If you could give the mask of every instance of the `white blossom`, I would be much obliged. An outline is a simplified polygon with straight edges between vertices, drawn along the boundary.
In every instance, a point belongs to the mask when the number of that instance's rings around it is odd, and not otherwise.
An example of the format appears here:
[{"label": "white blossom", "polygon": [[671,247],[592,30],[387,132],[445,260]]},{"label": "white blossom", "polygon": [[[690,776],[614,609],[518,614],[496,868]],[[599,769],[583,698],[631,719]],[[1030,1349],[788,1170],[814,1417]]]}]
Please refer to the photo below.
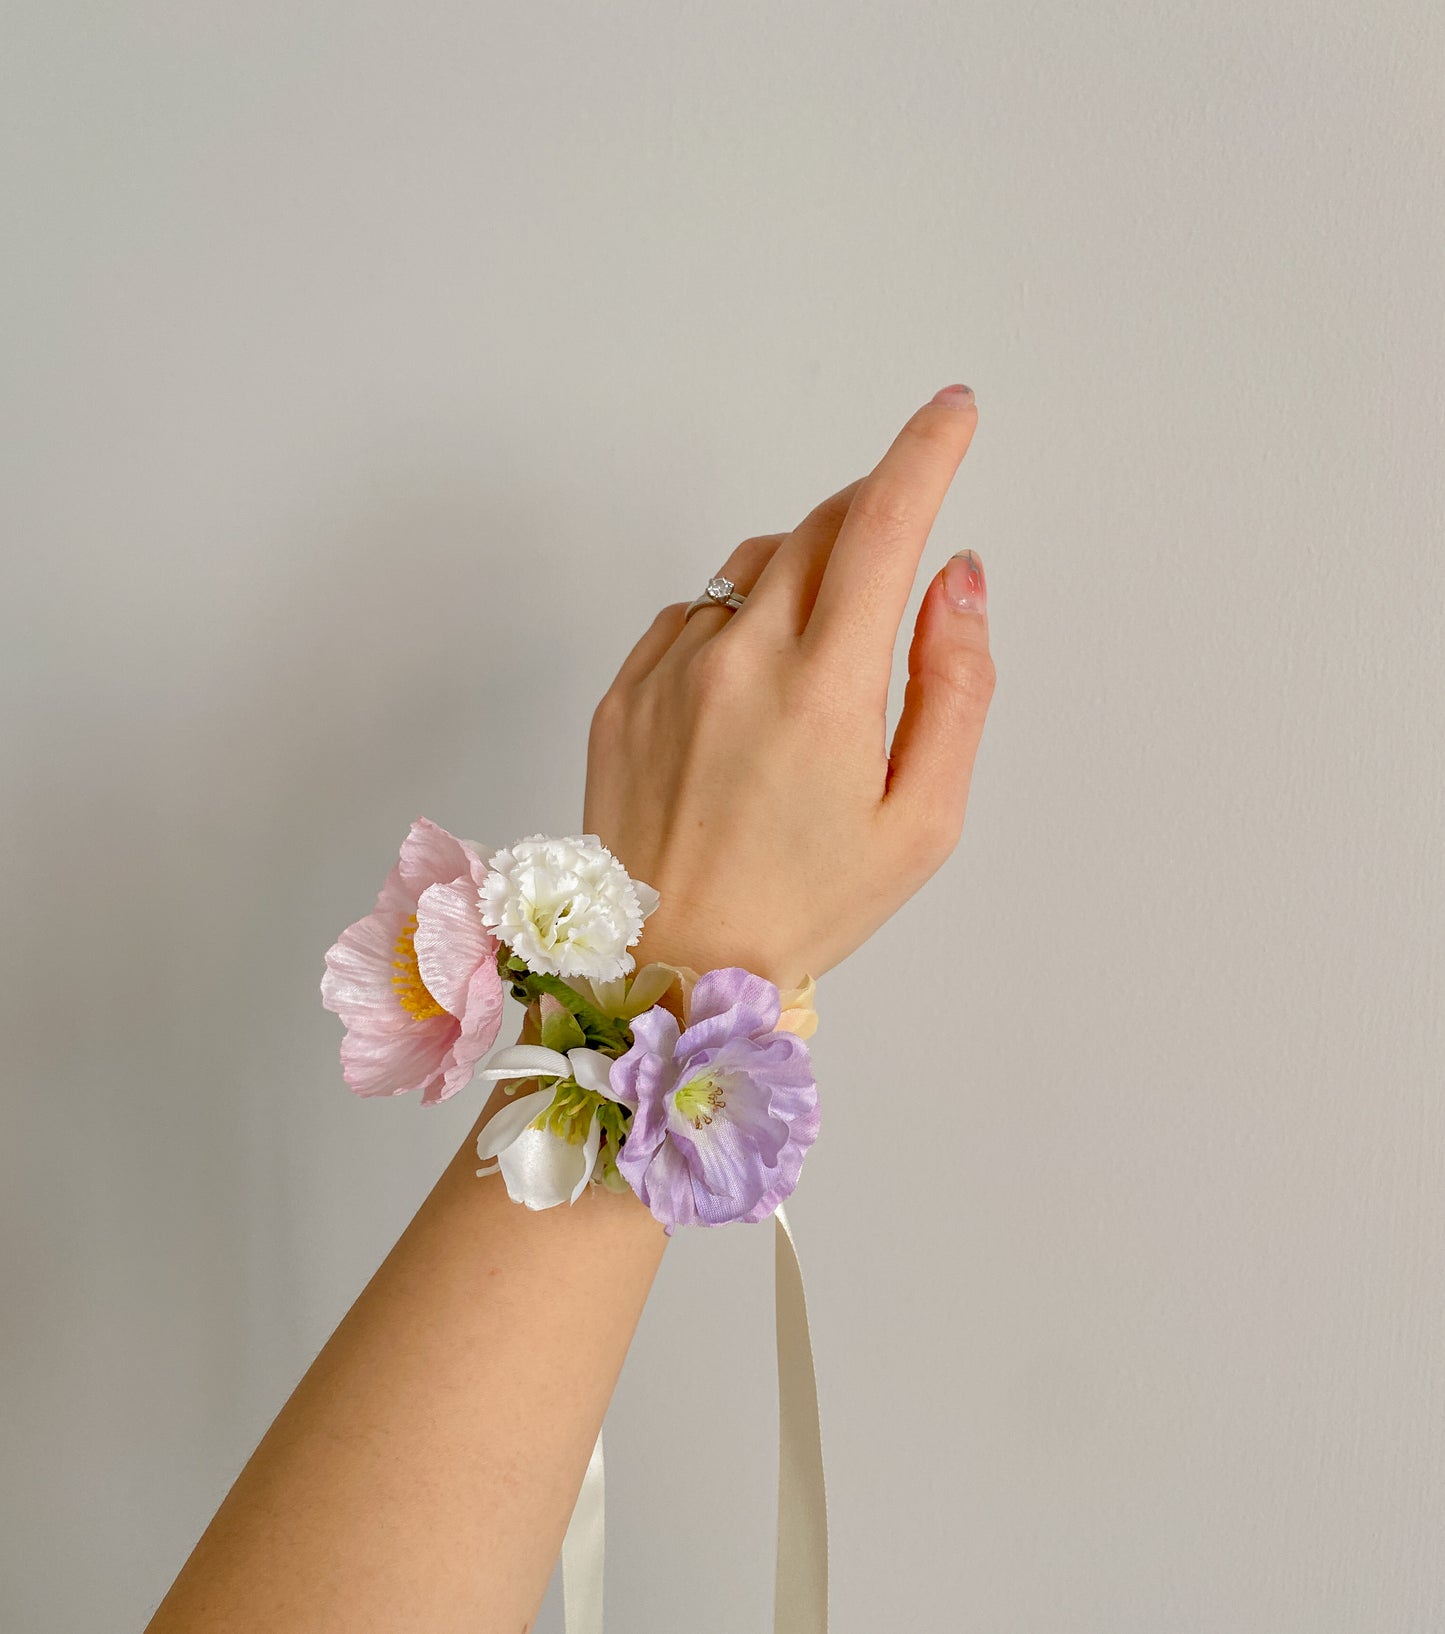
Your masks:
[{"label": "white blossom", "polygon": [[608,982],[633,970],[634,960],[626,950],[639,940],[644,919],[658,907],[656,889],[632,878],[596,835],[553,837],[534,835],[492,855],[481,893],[482,923],[536,972]]},{"label": "white blossom", "polygon": [[[601,1143],[601,1126],[595,1113],[590,1117],[582,1141],[568,1141],[547,1127],[533,1127],[553,1102],[556,1082],[501,1106],[479,1133],[476,1152],[485,1165],[476,1171],[478,1177],[500,1171],[511,1199],[535,1210],[576,1202],[593,1178]],[[592,1048],[576,1047],[564,1053],[534,1045],[512,1045],[493,1052],[479,1073],[484,1080],[570,1078],[584,1090],[614,1100],[609,1080],[612,1059]]]}]

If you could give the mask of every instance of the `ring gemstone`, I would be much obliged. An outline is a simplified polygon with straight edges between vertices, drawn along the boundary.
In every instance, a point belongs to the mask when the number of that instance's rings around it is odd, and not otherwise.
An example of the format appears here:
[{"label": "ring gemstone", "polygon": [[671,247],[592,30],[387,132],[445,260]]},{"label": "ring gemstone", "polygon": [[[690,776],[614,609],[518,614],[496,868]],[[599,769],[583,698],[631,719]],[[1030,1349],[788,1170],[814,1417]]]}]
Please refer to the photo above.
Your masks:
[{"label": "ring gemstone", "polygon": [[705,594],[714,601],[725,602],[735,589],[733,581],[721,576],[717,576],[710,579],[706,585]]}]

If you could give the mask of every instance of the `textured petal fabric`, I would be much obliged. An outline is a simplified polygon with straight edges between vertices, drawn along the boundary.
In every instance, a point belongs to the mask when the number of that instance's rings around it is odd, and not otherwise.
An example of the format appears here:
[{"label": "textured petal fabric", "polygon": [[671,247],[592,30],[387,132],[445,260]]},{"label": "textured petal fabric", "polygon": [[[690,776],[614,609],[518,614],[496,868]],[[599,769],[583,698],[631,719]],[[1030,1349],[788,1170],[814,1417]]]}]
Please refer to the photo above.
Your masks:
[{"label": "textured petal fabric", "polygon": [[748,1072],[745,1051],[729,1046],[725,1056],[712,1064],[708,1071],[718,1074],[725,1105],[711,1122],[698,1129],[678,1111],[675,1100],[668,1110],[668,1130],[673,1137],[692,1143],[700,1151],[715,1144],[717,1139],[739,1138],[763,1167],[772,1167],[788,1136],[788,1122],[774,1106],[771,1085]]},{"label": "textured petal fabric", "polygon": [[669,1234],[676,1225],[698,1224],[693,1177],[681,1152],[671,1143],[663,1142],[639,1164],[634,1162],[631,1170],[623,1168],[623,1161],[632,1143],[630,1134],[618,1159],[618,1166],[642,1201],[665,1226]]},{"label": "textured petal fabric", "polygon": [[719,1119],[689,1143],[695,1163],[689,1163],[689,1169],[702,1168],[702,1184],[693,1185],[693,1202],[701,1223],[719,1225],[743,1218],[767,1192],[771,1172],[759,1163],[758,1156],[732,1120]]},{"label": "textured petal fabric", "polygon": [[806,1043],[795,1033],[773,1030],[782,1010],[776,986],[738,967],[703,973],[692,983],[681,1032],[674,1017],[660,1005],[633,1021],[633,1047],[613,1064],[612,1081],[619,1099],[634,1108],[633,1120],[617,1158],[618,1171],[663,1224],[719,1225],[736,1219],[759,1219],[794,1189],[804,1155],[817,1133],[817,1088]]},{"label": "textured petal fabric", "polygon": [[[469,984],[460,1033],[453,1044],[451,1062],[446,1066],[444,1084],[434,1098],[438,1101],[447,1099],[470,1083],[477,1062],[483,1058],[494,1043],[500,1028],[505,1006],[505,994],[494,964],[490,960],[475,971]],[[431,1104],[425,1095],[422,1104]]]},{"label": "textured petal fabric", "polygon": [[414,904],[428,886],[439,881],[450,881],[464,875],[471,877],[477,854],[472,847],[425,817],[419,817],[413,823],[401,847],[398,865],[400,880]]},{"label": "textured petal fabric", "polygon": [[340,1053],[344,1080],[355,1093],[366,1096],[397,1095],[419,1090],[424,1093],[440,1083],[451,1043],[461,1026],[453,1017],[444,1015],[421,1022],[412,1021],[407,1028],[378,1033],[364,1028],[350,1028],[342,1042]]},{"label": "textured petal fabric", "polygon": [[610,1078],[613,1098],[635,1109],[645,1108],[645,1116],[640,1112],[641,1124],[635,1119],[628,1139],[654,1146],[661,1135],[663,1124],[660,1108],[661,1096],[675,1084],[677,1075],[674,1054],[679,1032],[677,1020],[668,1012],[657,1006],[632,1021],[633,1046],[613,1064]]},{"label": "textured petal fabric", "polygon": [[403,918],[415,910],[416,898],[407,889],[401,878],[401,866],[399,860],[390,870],[377,897],[374,912],[392,914]]},{"label": "textured petal fabric", "polygon": [[687,1014],[687,1025],[676,1048],[680,1057],[689,1057],[704,1049],[715,1046],[740,1033],[754,1034],[772,1031],[776,1026],[780,1010],[778,989],[764,978],[737,967],[725,967],[705,972],[693,986]]},{"label": "textured petal fabric", "polygon": [[625,951],[640,935],[644,917],[634,885],[621,863],[594,835],[554,836],[532,835],[499,850],[489,860],[490,866],[480,890],[483,923],[524,960],[530,969],[571,979],[583,977],[606,982],[622,976],[633,969],[633,957]]},{"label": "textured petal fabric", "polygon": [[[499,1030],[505,997],[495,966],[496,946],[474,912],[467,916],[468,893],[475,904],[477,876],[486,872],[474,849],[427,819],[419,817],[412,827],[369,915],[347,927],[326,955],[321,991],[324,1006],[340,1015],[346,1029],[340,1051],[344,1080],[359,1095],[393,1095],[419,1090],[424,1105],[435,1105],[462,1089]],[[438,1004],[445,1014],[428,1014]]]},{"label": "textured petal fabric", "polygon": [[756,1223],[774,1213],[791,1195],[797,1185],[804,1157],[816,1139],[820,1125],[821,1107],[815,1096],[809,1109],[791,1122],[789,1137],[770,1176],[768,1189],[753,1208],[741,1217],[745,1223]]},{"label": "textured petal fabric", "polygon": [[414,943],[420,977],[434,999],[455,1016],[462,1017],[472,976],[483,963],[492,963],[494,978],[497,944],[482,925],[476,888],[467,875],[456,880],[427,886],[418,900]]},{"label": "textured petal fabric", "polygon": [[348,926],[325,956],[325,972],[321,987],[323,1006],[339,1015],[348,1028],[358,1024],[376,1030],[406,1026],[413,1020],[399,1006],[393,982],[393,951],[410,908],[401,913],[374,913]]}]

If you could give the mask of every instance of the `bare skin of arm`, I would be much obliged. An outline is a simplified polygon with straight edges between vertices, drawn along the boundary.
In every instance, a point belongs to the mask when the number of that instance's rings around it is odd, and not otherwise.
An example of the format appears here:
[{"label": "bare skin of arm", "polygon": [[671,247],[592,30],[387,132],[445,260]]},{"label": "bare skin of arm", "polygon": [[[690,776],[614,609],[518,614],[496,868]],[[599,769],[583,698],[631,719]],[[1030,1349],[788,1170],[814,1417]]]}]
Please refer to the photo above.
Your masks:
[{"label": "bare skin of arm", "polygon": [[[930,582],[913,631],[905,706],[890,743],[886,734],[887,690],[897,633],[929,531],[978,421],[970,393],[919,409],[871,473],[822,502],[793,532],[744,540],[722,570],[749,596],[739,612],[667,606],[634,647],[592,716],[583,825],[662,895],[634,953],[700,970],[740,964],[787,988],[836,966],[932,875],[956,845],[994,678],[976,559],[957,558]],[[596,1436],[668,1239],[638,1199],[594,1188],[574,1205],[533,1212],[511,1202],[498,1178],[478,1179],[475,1136],[502,1098],[498,1090],[414,1217],[296,1387],[240,1474],[149,1624],[148,1634],[403,1634],[524,1634],[536,1616]]]},{"label": "bare skin of arm", "polygon": [[586,1462],[666,1242],[661,1225],[633,1198],[595,1191],[575,1207],[533,1212],[511,1203],[502,1184],[477,1179],[474,1143],[485,1113],[283,1407],[232,1488],[149,1627],[156,1634],[182,1630],[353,1631],[521,1630],[530,1626],[555,1560]]}]

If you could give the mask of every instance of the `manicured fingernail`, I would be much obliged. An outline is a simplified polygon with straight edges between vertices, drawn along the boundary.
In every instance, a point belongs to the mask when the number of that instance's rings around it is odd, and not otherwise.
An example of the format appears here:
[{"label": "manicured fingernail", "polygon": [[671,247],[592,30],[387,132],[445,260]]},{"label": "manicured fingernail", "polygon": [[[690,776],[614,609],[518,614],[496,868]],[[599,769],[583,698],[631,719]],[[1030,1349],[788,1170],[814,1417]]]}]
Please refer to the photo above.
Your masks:
[{"label": "manicured fingernail", "polygon": [[987,594],[981,561],[971,549],[954,555],[944,567],[943,584],[945,595],[952,606],[959,611],[981,613],[986,612]]},{"label": "manicured fingernail", "polygon": [[931,403],[954,407],[968,407],[974,403],[974,393],[968,385],[954,384],[941,389],[931,398]]}]

